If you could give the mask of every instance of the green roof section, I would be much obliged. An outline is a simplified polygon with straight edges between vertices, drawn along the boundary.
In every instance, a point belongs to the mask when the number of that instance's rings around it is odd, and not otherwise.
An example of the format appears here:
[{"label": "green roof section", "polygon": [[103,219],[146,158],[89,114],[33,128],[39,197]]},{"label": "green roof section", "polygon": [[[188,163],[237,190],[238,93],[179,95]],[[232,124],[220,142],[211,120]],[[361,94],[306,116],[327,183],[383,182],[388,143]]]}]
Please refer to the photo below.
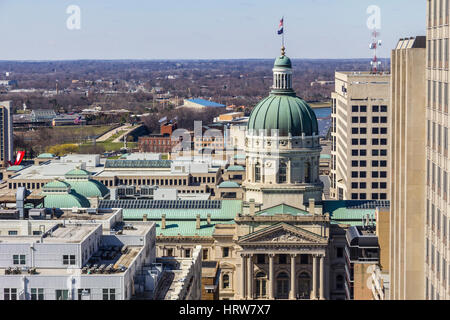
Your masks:
[{"label": "green roof section", "polygon": [[235,159],[244,160],[246,159],[246,155],[244,154],[235,154],[233,158]]},{"label": "green roof section", "polygon": [[47,208],[71,208],[75,207],[80,208],[90,208],[90,202],[83,196],[72,191],[69,193],[53,194],[49,194],[45,196],[44,201],[44,206]]},{"label": "green roof section", "polygon": [[67,177],[86,177],[86,178],[90,176],[91,175],[90,172],[87,171],[83,169],[78,168],[74,168],[76,169],[71,170],[64,175]]},{"label": "green roof section", "polygon": [[[208,225],[207,222],[202,221],[199,229],[196,228],[196,222],[194,217],[194,221],[166,221],[166,228],[164,229],[161,228],[161,220],[156,225],[156,236],[189,236],[212,237],[215,230],[215,226],[219,223],[213,222]],[[227,221],[223,222],[220,222],[220,224],[227,223],[232,223],[232,221]]]},{"label": "green roof section", "polygon": [[173,208],[165,208],[151,209],[147,208],[139,209],[123,209],[123,215],[124,219],[135,220],[142,220],[144,214],[147,214],[147,220],[161,220],[162,214],[166,214],[166,220],[192,220],[195,222],[197,214],[200,214],[201,220],[206,220],[208,215],[211,214],[211,219],[217,221],[226,221],[233,220],[237,213],[242,213],[242,200],[221,200],[221,205],[219,209],[210,209],[212,208],[203,209],[199,208],[195,209],[189,209],[183,208],[179,209]]},{"label": "green roof section", "polygon": [[301,215],[307,215],[310,213],[309,212],[283,203],[283,204],[278,205],[259,211],[255,213],[256,215],[267,216],[273,216],[277,214]]},{"label": "green roof section", "polygon": [[233,166],[229,166],[227,169],[227,171],[245,171],[245,168],[243,166],[237,165],[231,165]]},{"label": "green roof section", "polygon": [[231,181],[225,181],[221,182],[218,186],[218,188],[240,188],[240,186],[237,182]]},{"label": "green roof section", "polygon": [[389,201],[381,201],[371,200],[367,201],[363,200],[328,200],[323,202],[323,212],[330,214],[331,223],[336,224],[348,224],[352,226],[359,226],[363,225],[363,221],[368,215],[370,219],[375,220],[375,212],[377,207],[384,208],[389,207]]},{"label": "green roof section", "polygon": [[321,154],[320,157],[320,159],[331,159],[331,155],[329,154]]},{"label": "green roof section", "polygon": [[84,196],[88,198],[93,197],[97,197],[102,198],[106,196],[109,192],[108,188],[100,182],[95,180],[88,180],[86,181],[69,181],[69,183],[73,190],[79,194]]},{"label": "green roof section", "polygon": [[270,135],[272,130],[278,130],[280,136],[287,136],[290,134],[293,136],[303,136],[301,135],[311,136],[319,133],[317,119],[315,114],[311,107],[303,100],[295,95],[281,94],[271,94],[258,103],[251,112],[248,122],[248,130],[267,130]]},{"label": "green roof section", "polygon": [[284,55],[277,57],[274,63],[274,67],[277,68],[286,68],[291,69],[292,67],[292,63],[290,58]]},{"label": "green roof section", "polygon": [[47,189],[69,189],[70,187],[71,186],[67,183],[63,181],[58,180],[54,180],[54,181],[49,182],[43,186],[44,191]]},{"label": "green roof section", "polygon": [[55,156],[54,154],[50,153],[43,153],[39,155],[38,156],[37,158],[41,159],[45,159],[54,158]]},{"label": "green roof section", "polygon": [[11,171],[16,172],[21,170],[25,168],[23,165],[14,165],[9,167],[8,166],[7,171]]}]

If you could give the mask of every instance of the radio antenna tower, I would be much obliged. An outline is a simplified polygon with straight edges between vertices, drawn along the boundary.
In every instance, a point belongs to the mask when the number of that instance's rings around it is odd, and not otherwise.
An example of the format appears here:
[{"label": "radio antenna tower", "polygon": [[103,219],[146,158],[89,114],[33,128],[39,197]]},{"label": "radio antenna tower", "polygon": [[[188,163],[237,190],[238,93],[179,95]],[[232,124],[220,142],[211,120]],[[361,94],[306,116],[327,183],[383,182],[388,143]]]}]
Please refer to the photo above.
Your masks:
[{"label": "radio antenna tower", "polygon": [[371,64],[371,73],[375,74],[379,72],[381,68],[381,61],[378,60],[377,53],[377,48],[382,46],[382,40],[379,40],[378,37],[381,34],[375,29],[373,29],[372,34],[372,40],[369,46],[369,47],[374,53],[373,58],[370,64]]}]

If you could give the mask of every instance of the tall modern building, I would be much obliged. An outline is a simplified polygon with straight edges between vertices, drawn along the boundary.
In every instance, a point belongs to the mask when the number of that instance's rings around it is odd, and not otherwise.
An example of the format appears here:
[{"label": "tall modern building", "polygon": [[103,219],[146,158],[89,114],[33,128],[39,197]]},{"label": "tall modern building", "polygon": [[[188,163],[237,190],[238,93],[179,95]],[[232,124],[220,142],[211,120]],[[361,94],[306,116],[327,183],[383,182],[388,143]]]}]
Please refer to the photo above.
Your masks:
[{"label": "tall modern building", "polygon": [[392,138],[389,142],[390,158],[389,162],[390,176],[390,248],[390,265],[384,266],[382,271],[389,270],[390,274],[390,298],[395,300],[424,299],[424,252],[425,196],[426,189],[424,184],[426,171],[425,165],[426,151],[426,123],[423,118],[426,111],[425,102],[425,86],[426,41],[425,36],[401,39],[391,55],[391,107],[388,115],[390,124],[389,131]]},{"label": "tall modern building", "polygon": [[13,156],[13,129],[11,107],[11,101],[0,102],[0,166],[6,168],[8,161],[12,160]]},{"label": "tall modern building", "polygon": [[335,90],[332,94],[332,160],[330,196],[335,199],[344,200],[389,200],[388,171],[388,143],[389,131],[388,112],[390,104],[390,73],[380,73],[374,74],[367,72],[336,72],[335,79]]},{"label": "tall modern building", "polygon": [[448,216],[450,200],[448,196],[448,173],[450,166],[448,147],[448,139],[449,117],[448,112],[449,98],[448,94],[449,70],[449,37],[450,33],[449,24],[449,1],[435,0],[427,0],[427,52],[426,75],[427,86],[426,117],[427,126],[426,187],[425,266],[425,298],[433,300],[450,299],[448,268],[449,257],[448,228],[449,221]]}]

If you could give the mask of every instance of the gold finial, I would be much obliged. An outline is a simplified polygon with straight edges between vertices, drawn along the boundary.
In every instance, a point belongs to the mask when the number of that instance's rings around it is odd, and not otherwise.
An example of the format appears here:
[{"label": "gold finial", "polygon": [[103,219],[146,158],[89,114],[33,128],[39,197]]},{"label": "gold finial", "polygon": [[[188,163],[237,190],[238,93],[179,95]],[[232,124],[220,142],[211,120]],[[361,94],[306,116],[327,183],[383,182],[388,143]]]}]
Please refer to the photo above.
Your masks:
[{"label": "gold finial", "polygon": [[285,48],[286,47],[282,46],[281,51],[281,55],[284,56],[285,56]]}]

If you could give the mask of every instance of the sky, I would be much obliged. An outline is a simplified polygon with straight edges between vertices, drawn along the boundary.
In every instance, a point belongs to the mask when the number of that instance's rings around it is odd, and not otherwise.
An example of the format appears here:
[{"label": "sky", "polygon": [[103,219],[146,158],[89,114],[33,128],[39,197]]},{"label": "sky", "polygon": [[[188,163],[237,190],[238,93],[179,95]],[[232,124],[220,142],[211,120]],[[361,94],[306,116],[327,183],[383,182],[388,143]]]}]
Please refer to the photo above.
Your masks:
[{"label": "sky", "polygon": [[[371,4],[380,7],[382,49],[378,52],[380,57],[389,57],[399,38],[425,34],[426,16],[426,0],[203,0],[0,0],[0,60],[64,60],[87,59],[245,59],[272,58],[280,54],[281,38],[277,33],[279,20],[283,15],[285,20],[285,34],[286,54],[292,58],[319,59],[369,58],[372,54],[369,48],[371,33],[367,26],[367,9]],[[80,8],[79,29],[68,29],[67,21],[74,22],[67,10],[72,4]]]}]

